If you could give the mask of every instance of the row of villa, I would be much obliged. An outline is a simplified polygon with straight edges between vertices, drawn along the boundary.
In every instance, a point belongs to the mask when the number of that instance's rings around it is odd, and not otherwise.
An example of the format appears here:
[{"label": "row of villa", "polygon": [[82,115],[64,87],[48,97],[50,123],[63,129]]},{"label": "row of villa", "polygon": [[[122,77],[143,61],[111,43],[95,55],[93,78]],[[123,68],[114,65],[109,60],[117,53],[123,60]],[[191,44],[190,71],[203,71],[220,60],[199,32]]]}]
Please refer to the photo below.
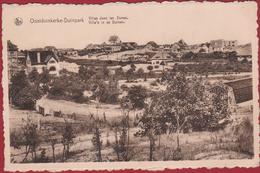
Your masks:
[{"label": "row of villa", "polygon": [[99,45],[97,44],[89,44],[84,50],[68,49],[58,49],[53,46],[47,46],[44,48],[33,49],[25,51],[19,51],[17,47],[8,48],[9,77],[11,76],[24,67],[28,73],[34,69],[35,69],[40,73],[42,73],[43,69],[47,69],[52,74],[58,76],[61,69],[68,68],[70,71],[77,72],[77,65],[72,63],[74,69],[71,69],[67,63],[60,61],[60,57],[81,57],[78,55],[83,53],[85,59],[95,56],[97,60],[107,60],[112,57],[114,61],[130,62],[142,62],[151,64],[155,70],[161,70],[165,68],[163,67],[174,59],[180,59],[180,56],[188,52],[199,53],[210,53],[218,51],[225,52],[236,51],[238,59],[239,60],[246,58],[251,62],[252,52],[251,44],[239,45],[236,40],[231,41],[219,39],[221,40],[211,40],[210,42],[206,43],[191,45],[186,44],[183,40],[181,40],[173,44],[162,45],[158,45],[154,42],[149,42],[145,45],[140,46],[134,42],[121,42],[121,41],[111,44],[103,43]]}]

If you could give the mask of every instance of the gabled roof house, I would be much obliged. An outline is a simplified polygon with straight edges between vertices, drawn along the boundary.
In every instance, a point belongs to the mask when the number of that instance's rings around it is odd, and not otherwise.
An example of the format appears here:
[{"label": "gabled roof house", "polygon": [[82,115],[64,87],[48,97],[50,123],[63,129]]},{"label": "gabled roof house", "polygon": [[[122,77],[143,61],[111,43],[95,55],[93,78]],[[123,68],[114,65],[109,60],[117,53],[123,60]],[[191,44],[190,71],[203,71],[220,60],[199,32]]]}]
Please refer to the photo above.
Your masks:
[{"label": "gabled roof house", "polygon": [[26,64],[28,73],[35,69],[39,72],[37,73],[42,73],[44,69],[49,71],[49,74],[58,75],[59,75],[60,68],[59,63],[59,59],[56,54],[52,51],[47,51],[43,50],[45,51],[28,51],[27,54]]}]

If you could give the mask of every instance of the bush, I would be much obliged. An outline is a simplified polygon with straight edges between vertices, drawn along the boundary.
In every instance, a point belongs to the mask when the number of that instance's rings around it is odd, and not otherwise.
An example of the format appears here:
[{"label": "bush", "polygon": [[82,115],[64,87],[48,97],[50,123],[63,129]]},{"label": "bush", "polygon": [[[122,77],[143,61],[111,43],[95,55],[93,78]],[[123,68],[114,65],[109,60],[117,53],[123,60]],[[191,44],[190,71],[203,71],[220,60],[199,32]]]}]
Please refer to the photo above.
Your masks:
[{"label": "bush", "polygon": [[19,72],[13,76],[12,76],[9,88],[9,96],[12,103],[13,104],[18,107],[22,109],[33,109],[35,104],[35,100],[39,99],[41,96],[41,92],[37,90],[38,87],[33,84],[30,83],[25,73],[25,71],[21,71]]},{"label": "bush", "polygon": [[50,95],[55,97],[56,96],[62,96],[64,93],[64,88],[63,90],[62,86],[54,86],[50,89],[49,93]]},{"label": "bush", "polygon": [[126,91],[130,88],[126,85],[124,84],[123,85],[122,84],[120,88],[122,89],[120,90]]},{"label": "bush", "polygon": [[157,86],[158,85],[156,80],[152,82],[151,81],[151,86]]},{"label": "bush", "polygon": [[243,152],[254,155],[252,154],[254,154],[253,140],[254,142],[253,135],[253,125],[249,118],[244,118],[241,122],[236,125],[233,130],[233,134],[235,137],[236,141],[238,145],[238,150],[242,152]]},{"label": "bush", "polygon": [[76,104],[77,103],[88,103],[89,101],[89,97],[83,96],[81,96],[75,99]]},{"label": "bush", "polygon": [[105,82],[101,81],[97,81],[95,85],[93,86],[92,90],[94,94],[93,93],[93,98],[98,98],[100,102],[104,103],[113,104],[117,103],[118,101],[118,95],[119,95],[117,86],[116,86],[112,84],[106,84]]},{"label": "bush", "polygon": [[24,141],[23,136],[21,132],[17,130],[14,130],[10,132],[10,146],[14,147],[16,149],[20,149],[20,146],[24,144]]},{"label": "bush", "polygon": [[36,100],[40,98],[40,94],[37,92],[35,88],[31,86],[27,86],[19,91],[16,96],[12,99],[14,105],[22,109],[34,109],[35,103]]}]

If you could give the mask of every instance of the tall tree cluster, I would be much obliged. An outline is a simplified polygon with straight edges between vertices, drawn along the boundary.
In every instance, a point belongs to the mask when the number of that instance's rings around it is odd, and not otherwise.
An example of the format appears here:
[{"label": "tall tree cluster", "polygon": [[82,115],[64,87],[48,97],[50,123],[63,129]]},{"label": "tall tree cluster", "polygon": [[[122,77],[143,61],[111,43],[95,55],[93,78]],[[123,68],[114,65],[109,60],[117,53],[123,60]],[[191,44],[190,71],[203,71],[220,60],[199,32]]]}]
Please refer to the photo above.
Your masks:
[{"label": "tall tree cluster", "polygon": [[20,71],[20,72],[15,74],[11,79],[9,87],[9,95],[10,101],[13,105],[18,107],[22,109],[33,109],[35,104],[35,101],[41,97],[41,92],[39,92],[38,88],[35,84],[35,83],[29,81],[25,73],[25,71]]},{"label": "tall tree cluster", "polygon": [[201,78],[195,76],[191,78],[187,78],[185,74],[177,72],[169,82],[166,90],[150,100],[150,104],[146,105],[144,113],[139,123],[140,129],[135,135],[148,136],[150,143],[150,160],[153,160],[153,151],[154,135],[167,134],[176,136],[176,147],[179,152],[181,147],[180,140],[180,133],[191,131],[197,131],[210,130],[212,131],[224,128],[229,121],[230,112],[228,108],[228,93],[226,86],[219,84],[212,85],[208,83]]}]

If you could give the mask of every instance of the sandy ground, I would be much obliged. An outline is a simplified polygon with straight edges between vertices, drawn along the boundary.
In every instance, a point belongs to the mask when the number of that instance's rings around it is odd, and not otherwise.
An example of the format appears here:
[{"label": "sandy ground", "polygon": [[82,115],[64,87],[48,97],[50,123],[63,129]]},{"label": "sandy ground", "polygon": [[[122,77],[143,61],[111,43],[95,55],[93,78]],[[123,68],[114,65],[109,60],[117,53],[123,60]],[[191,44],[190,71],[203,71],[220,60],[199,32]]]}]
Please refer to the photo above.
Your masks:
[{"label": "sandy ground", "polygon": [[[51,110],[56,111],[60,111],[64,114],[73,114],[73,113],[81,115],[90,116],[90,114],[96,115],[94,116],[96,117],[103,118],[104,115],[104,113],[107,119],[111,119],[119,117],[122,115],[122,110],[119,105],[110,104],[96,103],[81,104],[69,101],[61,100],[53,100],[42,97],[40,101],[39,99],[39,103],[45,107],[51,108]],[[130,113],[130,117],[134,115]],[[137,113],[139,112],[137,111],[136,111]]]},{"label": "sandy ground", "polygon": [[[228,145],[233,140],[228,137],[223,137],[220,132],[193,132],[186,134],[180,134],[180,143],[185,154],[185,160],[231,159],[247,159],[252,157],[246,154],[220,148],[219,145],[223,146]],[[94,134],[80,134],[73,140],[74,142],[70,149],[72,156],[66,161],[75,161],[80,162],[95,161],[95,152],[91,140]],[[138,128],[130,128],[130,146],[134,148],[134,150],[130,152],[134,153],[131,160],[135,161],[142,160],[148,160],[149,154],[149,141],[147,137],[135,137],[134,135],[138,130]],[[39,119],[43,121],[64,122],[63,118],[51,117],[44,117],[34,111],[27,111],[11,109],[10,119],[11,129],[14,127],[19,127],[22,123],[22,119],[26,119],[30,115],[33,119],[36,123]],[[103,160],[106,161],[116,160],[116,155],[111,145],[107,147],[107,140],[112,145],[115,141],[115,135],[113,131],[106,129],[102,129],[101,140],[103,141],[102,152]],[[160,146],[162,147],[156,150],[154,155],[157,160],[162,160],[163,147],[176,149],[176,134],[169,135],[161,135],[160,140]],[[21,147],[20,149],[11,148],[11,156],[13,161],[17,162],[21,162],[25,155],[25,148]],[[238,109],[240,113],[237,113],[233,116],[242,117],[250,117],[251,115],[250,109],[247,109],[246,105],[250,105],[251,102],[248,103]],[[42,149],[46,149],[46,156],[51,159],[52,157],[52,150],[49,143],[42,143],[38,148],[37,156],[38,154],[39,156]],[[62,144],[56,144],[55,149],[55,154],[58,162],[61,157],[63,148]],[[156,146],[158,147],[159,143],[159,136],[156,139]],[[169,156],[173,151],[169,150],[168,152]],[[221,139],[221,143],[215,139]],[[29,160],[30,156],[28,156]]]}]

